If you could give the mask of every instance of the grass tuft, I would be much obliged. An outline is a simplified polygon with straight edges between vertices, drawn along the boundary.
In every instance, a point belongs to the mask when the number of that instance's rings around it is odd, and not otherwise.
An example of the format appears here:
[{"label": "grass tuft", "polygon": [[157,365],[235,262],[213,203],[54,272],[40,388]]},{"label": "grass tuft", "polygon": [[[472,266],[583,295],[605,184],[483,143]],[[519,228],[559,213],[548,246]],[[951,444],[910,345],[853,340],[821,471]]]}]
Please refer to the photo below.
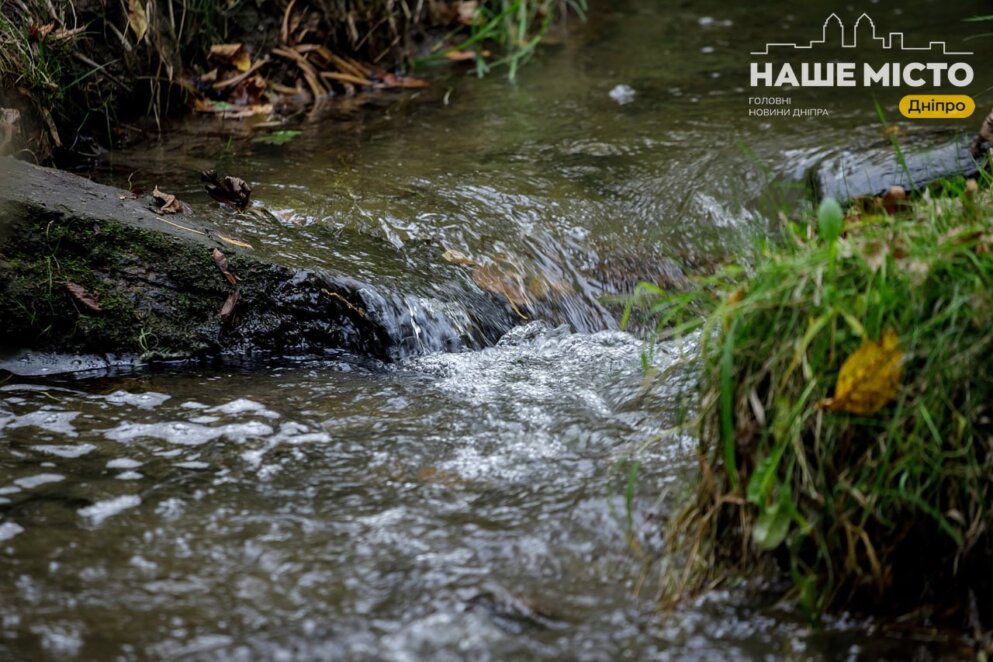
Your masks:
[{"label": "grass tuft", "polygon": [[[692,294],[643,293],[637,305],[651,309],[659,320],[658,335],[664,340],[699,330],[702,345],[695,361],[700,482],[667,534],[679,562],[665,570],[666,596],[670,603],[733,577],[753,576],[759,567],[790,576],[788,598],[802,603],[813,616],[837,608],[948,618],[962,625],[979,615],[991,622],[993,600],[993,348],[993,195],[963,182],[944,183],[945,198],[920,200],[898,216],[848,214],[842,235],[832,240],[834,220],[823,213],[783,224],[780,241],[760,248],[752,266],[733,265],[702,281]],[[902,359],[897,392],[874,414],[855,414],[827,407],[846,358],[895,331]]]}]

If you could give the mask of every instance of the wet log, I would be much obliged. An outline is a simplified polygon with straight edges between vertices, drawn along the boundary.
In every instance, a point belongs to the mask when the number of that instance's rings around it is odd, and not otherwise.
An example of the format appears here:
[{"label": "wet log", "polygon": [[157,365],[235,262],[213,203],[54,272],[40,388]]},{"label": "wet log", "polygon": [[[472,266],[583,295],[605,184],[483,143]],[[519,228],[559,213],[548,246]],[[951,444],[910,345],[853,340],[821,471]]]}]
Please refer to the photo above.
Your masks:
[{"label": "wet log", "polygon": [[976,176],[987,159],[986,150],[977,150],[974,157],[973,137],[963,135],[950,139],[946,136],[942,142],[920,145],[901,145],[900,154],[890,142],[881,142],[871,147],[857,150],[847,150],[816,165],[806,174],[815,198],[832,197],[843,203],[859,198],[881,196],[893,186],[902,186],[906,191],[923,190],[930,183],[943,179]]}]

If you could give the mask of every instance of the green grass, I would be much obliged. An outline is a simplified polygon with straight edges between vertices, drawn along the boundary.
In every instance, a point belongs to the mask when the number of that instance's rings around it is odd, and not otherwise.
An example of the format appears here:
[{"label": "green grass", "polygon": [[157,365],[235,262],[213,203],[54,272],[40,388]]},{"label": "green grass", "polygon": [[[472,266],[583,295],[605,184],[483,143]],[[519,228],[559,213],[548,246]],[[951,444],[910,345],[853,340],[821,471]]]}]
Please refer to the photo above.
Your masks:
[{"label": "green grass", "polygon": [[[979,611],[990,616],[993,502],[993,197],[988,190],[966,192],[964,182],[945,182],[940,199],[919,200],[899,216],[871,215],[847,219],[838,238],[829,211],[784,222],[776,242],[761,246],[747,264],[732,265],[698,283],[694,291],[670,295],[645,286],[630,307],[655,316],[660,340],[699,332],[700,349],[692,367],[696,375],[694,431],[699,440],[700,481],[667,532],[675,561],[665,571],[666,598],[672,603],[722,581],[753,575],[760,569],[792,579],[786,598],[798,601],[814,615],[835,608],[941,617],[964,625],[970,590],[979,597]],[[873,415],[828,411],[817,404],[833,395],[841,364],[867,340],[878,341],[887,329],[899,334],[903,374],[895,397]]]},{"label": "green grass", "polygon": [[[479,3],[473,22],[464,30],[457,30],[449,35],[449,41],[459,39],[455,44],[418,61],[419,64],[438,63],[445,52],[473,50],[477,55],[474,61],[475,71],[480,78],[496,68],[506,67],[508,79],[515,80],[519,68],[532,58],[537,48],[553,26],[565,20],[571,14],[585,21],[588,9],[587,0],[484,0]],[[499,54],[495,59],[489,60],[481,55],[489,48],[497,50]]]}]

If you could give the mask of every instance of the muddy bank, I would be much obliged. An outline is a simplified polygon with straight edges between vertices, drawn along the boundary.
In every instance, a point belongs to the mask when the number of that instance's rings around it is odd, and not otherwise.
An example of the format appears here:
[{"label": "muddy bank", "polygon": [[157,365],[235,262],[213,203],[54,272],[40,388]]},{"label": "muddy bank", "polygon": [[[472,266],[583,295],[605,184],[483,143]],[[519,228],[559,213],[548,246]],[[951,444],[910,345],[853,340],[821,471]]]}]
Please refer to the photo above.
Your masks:
[{"label": "muddy bank", "polygon": [[151,210],[155,202],[63,172],[8,159],[0,161],[0,314],[5,322],[0,332],[0,344],[9,349],[32,349],[64,352],[133,354],[155,359],[258,354],[318,354],[337,348],[385,360],[428,351],[476,347],[491,343],[515,322],[507,304],[463,281],[452,285],[450,269],[441,264],[434,275],[439,283],[420,283],[425,287],[448,285],[454,303],[417,295],[410,289],[387,289],[321,265],[318,246],[312,265],[304,266],[266,253],[255,237],[252,244],[222,231],[215,222],[194,214],[161,215]]}]

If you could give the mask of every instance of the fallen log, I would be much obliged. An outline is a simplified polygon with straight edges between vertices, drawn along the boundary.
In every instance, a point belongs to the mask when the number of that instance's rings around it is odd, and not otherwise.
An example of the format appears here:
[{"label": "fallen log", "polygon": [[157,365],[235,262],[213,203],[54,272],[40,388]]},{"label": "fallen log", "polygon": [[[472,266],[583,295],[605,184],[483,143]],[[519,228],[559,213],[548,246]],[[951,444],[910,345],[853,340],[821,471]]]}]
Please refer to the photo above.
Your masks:
[{"label": "fallen log", "polygon": [[[127,354],[152,358],[183,358],[266,353],[299,355],[341,350],[389,361],[408,354],[491,344],[516,322],[504,302],[460,279],[454,269],[441,264],[414,277],[407,274],[370,282],[343,272],[330,258],[322,260],[319,245],[296,261],[259,245],[264,232],[243,242],[220,230],[207,214],[155,214],[153,201],[67,173],[9,159],[0,160],[0,344],[9,351],[26,349],[76,354]],[[384,267],[398,272],[388,249],[382,249]],[[435,278],[418,289],[397,284]],[[429,292],[452,300],[434,300]]]},{"label": "fallen log", "polygon": [[831,197],[843,203],[865,197],[883,196],[891,187],[898,186],[907,191],[922,190],[935,181],[956,177],[976,177],[988,157],[986,149],[975,150],[972,136],[961,135],[950,139],[944,136],[943,142],[920,145],[900,145],[899,153],[892,143],[882,142],[866,149],[846,150],[839,155],[820,162],[808,171],[807,178],[816,199]]}]

